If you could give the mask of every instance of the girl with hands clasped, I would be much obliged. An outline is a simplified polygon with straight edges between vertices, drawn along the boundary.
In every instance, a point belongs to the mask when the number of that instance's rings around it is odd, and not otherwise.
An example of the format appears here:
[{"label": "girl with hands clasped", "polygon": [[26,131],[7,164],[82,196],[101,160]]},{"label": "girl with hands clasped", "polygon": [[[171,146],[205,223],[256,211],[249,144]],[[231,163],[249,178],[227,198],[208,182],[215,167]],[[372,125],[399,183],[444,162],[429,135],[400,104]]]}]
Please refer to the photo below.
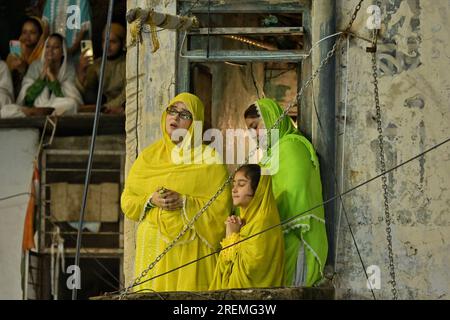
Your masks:
[{"label": "girl with hands clasped", "polygon": [[241,209],[239,217],[234,215],[228,217],[225,222],[226,226],[226,237],[221,241],[222,249],[219,256],[210,290],[241,288],[270,287],[278,287],[283,285],[284,255],[284,245],[276,203],[272,193],[271,176],[261,176],[261,168],[256,164],[242,166],[236,173],[234,177],[232,192],[233,204]]}]

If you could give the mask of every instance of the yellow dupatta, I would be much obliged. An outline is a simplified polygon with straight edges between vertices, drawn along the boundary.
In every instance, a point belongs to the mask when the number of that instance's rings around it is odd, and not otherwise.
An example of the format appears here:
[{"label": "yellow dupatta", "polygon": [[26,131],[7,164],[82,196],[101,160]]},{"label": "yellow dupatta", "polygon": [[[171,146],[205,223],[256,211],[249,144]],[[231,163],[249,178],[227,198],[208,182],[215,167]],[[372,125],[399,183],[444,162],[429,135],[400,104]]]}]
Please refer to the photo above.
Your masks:
[{"label": "yellow dupatta", "polygon": [[[161,240],[162,245],[156,245],[154,254],[150,257],[139,257],[144,259],[152,260],[176,237],[183,228],[208,201],[225,181],[228,176],[227,168],[222,164],[175,164],[172,160],[172,151],[184,148],[193,141],[193,122],[180,148],[173,143],[165,129],[166,110],[161,116],[161,129],[164,137],[145,149],[139,156],[130,170],[121,199],[122,210],[128,218],[137,221],[141,220],[144,215],[143,227],[154,230],[145,233],[149,239],[137,239],[137,253],[140,249],[138,243],[152,241],[155,237]],[[193,227],[174,246],[183,251],[172,256],[171,250],[155,268],[155,275],[164,272],[197,258],[195,251],[189,252],[180,248],[184,245],[191,244],[197,239],[206,248],[198,251],[204,253],[210,253],[219,247],[219,243],[225,232],[224,222],[231,209],[231,195],[229,185],[208,208],[195,223]],[[204,290],[208,288],[214,268],[215,256],[205,259],[210,270],[196,271],[210,274],[200,276],[205,278],[196,285],[195,275],[189,273],[189,268],[180,269],[180,277],[173,275],[176,279],[165,276],[155,279],[152,288],[159,291],[172,290]],[[153,208],[144,214],[144,207],[151,194],[161,187],[175,191],[186,197],[183,210],[167,211],[160,208]],[[183,102],[192,114],[194,120],[203,122],[204,112],[204,106],[197,96],[187,93],[183,93],[178,95],[170,101],[170,105],[176,102]],[[192,149],[191,154],[201,152],[210,156],[209,160],[215,155],[211,148],[200,143]],[[136,267],[136,273],[142,272]]]},{"label": "yellow dupatta", "polygon": [[223,248],[241,240],[245,240],[225,250],[220,253],[213,280],[210,290],[238,288],[273,287],[279,287],[283,285],[284,263],[284,245],[282,232],[279,226],[246,240],[248,238],[270,227],[280,223],[279,216],[275,200],[272,193],[272,185],[270,176],[261,176],[255,195],[247,208],[240,208],[240,217],[245,223],[238,234],[234,233],[221,242]]}]

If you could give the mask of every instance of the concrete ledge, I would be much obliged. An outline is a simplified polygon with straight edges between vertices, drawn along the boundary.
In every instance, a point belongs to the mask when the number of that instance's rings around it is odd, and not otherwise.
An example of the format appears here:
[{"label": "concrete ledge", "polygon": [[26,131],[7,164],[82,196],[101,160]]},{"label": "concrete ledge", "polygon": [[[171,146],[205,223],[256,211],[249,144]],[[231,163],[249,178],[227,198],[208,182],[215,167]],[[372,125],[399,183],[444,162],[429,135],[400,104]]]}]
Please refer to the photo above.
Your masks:
[{"label": "concrete ledge", "polygon": [[[182,291],[174,292],[159,292],[133,293],[126,296],[123,300],[334,300],[335,291],[333,287],[317,287],[313,288],[299,287],[291,287],[289,288],[245,289],[239,289],[197,292],[186,292]],[[103,296],[93,297],[89,300],[118,300],[120,295],[107,293]]]},{"label": "concrete ledge", "polygon": [[[56,133],[57,136],[66,136],[87,135],[91,134],[94,121],[94,113],[79,113],[81,114],[62,116],[58,117]],[[98,135],[125,134],[125,115],[113,115],[101,114],[99,120]],[[43,129],[46,117],[29,117],[27,118],[0,119],[0,129],[23,128],[32,128]],[[46,129],[50,132],[50,128]]]}]

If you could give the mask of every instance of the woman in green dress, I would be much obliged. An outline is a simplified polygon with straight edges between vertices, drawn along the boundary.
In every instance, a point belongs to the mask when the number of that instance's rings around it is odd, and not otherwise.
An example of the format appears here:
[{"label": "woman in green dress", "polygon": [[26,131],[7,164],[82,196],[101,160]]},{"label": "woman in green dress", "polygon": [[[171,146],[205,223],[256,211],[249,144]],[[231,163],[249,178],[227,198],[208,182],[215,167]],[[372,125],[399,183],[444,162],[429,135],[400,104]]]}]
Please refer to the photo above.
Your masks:
[{"label": "woman in green dress", "polygon": [[[280,140],[272,147],[272,159],[274,150],[279,152],[278,157],[279,161],[278,170],[272,177],[273,191],[280,216],[281,222],[298,215],[298,217],[283,225],[285,245],[285,284],[289,286],[312,286],[318,283],[323,277],[323,271],[327,256],[328,248],[324,216],[324,207],[320,206],[312,210],[307,211],[323,203],[322,190],[318,158],[311,143],[297,131],[290,118],[286,115],[277,127]],[[284,110],[273,100],[264,98],[259,100],[249,107],[244,114],[247,127],[258,131],[265,128],[270,129],[282,114]]]}]

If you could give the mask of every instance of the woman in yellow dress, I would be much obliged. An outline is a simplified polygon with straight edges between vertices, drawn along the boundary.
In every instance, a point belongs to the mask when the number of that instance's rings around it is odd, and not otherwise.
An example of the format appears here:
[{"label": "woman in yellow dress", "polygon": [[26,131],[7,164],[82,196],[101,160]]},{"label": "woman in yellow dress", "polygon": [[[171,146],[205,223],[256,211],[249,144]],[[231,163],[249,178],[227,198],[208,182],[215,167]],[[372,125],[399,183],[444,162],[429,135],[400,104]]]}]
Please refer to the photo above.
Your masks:
[{"label": "woman in yellow dress", "polygon": [[220,253],[215,272],[213,281],[210,287],[211,290],[239,288],[276,287],[283,287],[284,267],[284,245],[282,232],[280,226],[276,227],[264,232],[263,231],[280,223],[279,215],[274,197],[272,193],[272,185],[270,176],[265,175],[261,176],[261,168],[257,165],[243,165],[236,173],[233,182],[232,196],[234,205],[239,207],[240,211],[239,217],[231,216],[226,220],[226,237],[221,243],[223,249]]},{"label": "woman in yellow dress", "polygon": [[[135,275],[139,276],[171,242],[197,213],[201,210],[227,179],[228,175],[225,165],[220,162],[214,151],[194,138],[193,121],[203,124],[204,116],[204,105],[197,96],[187,93],[182,93],[173,98],[163,113],[161,119],[162,138],[145,149],[139,156],[130,170],[121,199],[122,210],[128,218],[139,222],[136,241]],[[225,232],[225,226],[223,222],[231,210],[231,202],[230,187],[226,188],[167,254],[161,259],[142,281],[171,270],[217,250]],[[198,291],[207,290],[212,280],[217,257],[213,255],[178,270],[145,282],[133,288],[135,292],[148,289],[158,291]],[[184,162],[174,158],[174,154],[183,153]],[[204,158],[200,161],[193,159],[200,154]],[[185,161],[190,155],[191,163]]]}]

